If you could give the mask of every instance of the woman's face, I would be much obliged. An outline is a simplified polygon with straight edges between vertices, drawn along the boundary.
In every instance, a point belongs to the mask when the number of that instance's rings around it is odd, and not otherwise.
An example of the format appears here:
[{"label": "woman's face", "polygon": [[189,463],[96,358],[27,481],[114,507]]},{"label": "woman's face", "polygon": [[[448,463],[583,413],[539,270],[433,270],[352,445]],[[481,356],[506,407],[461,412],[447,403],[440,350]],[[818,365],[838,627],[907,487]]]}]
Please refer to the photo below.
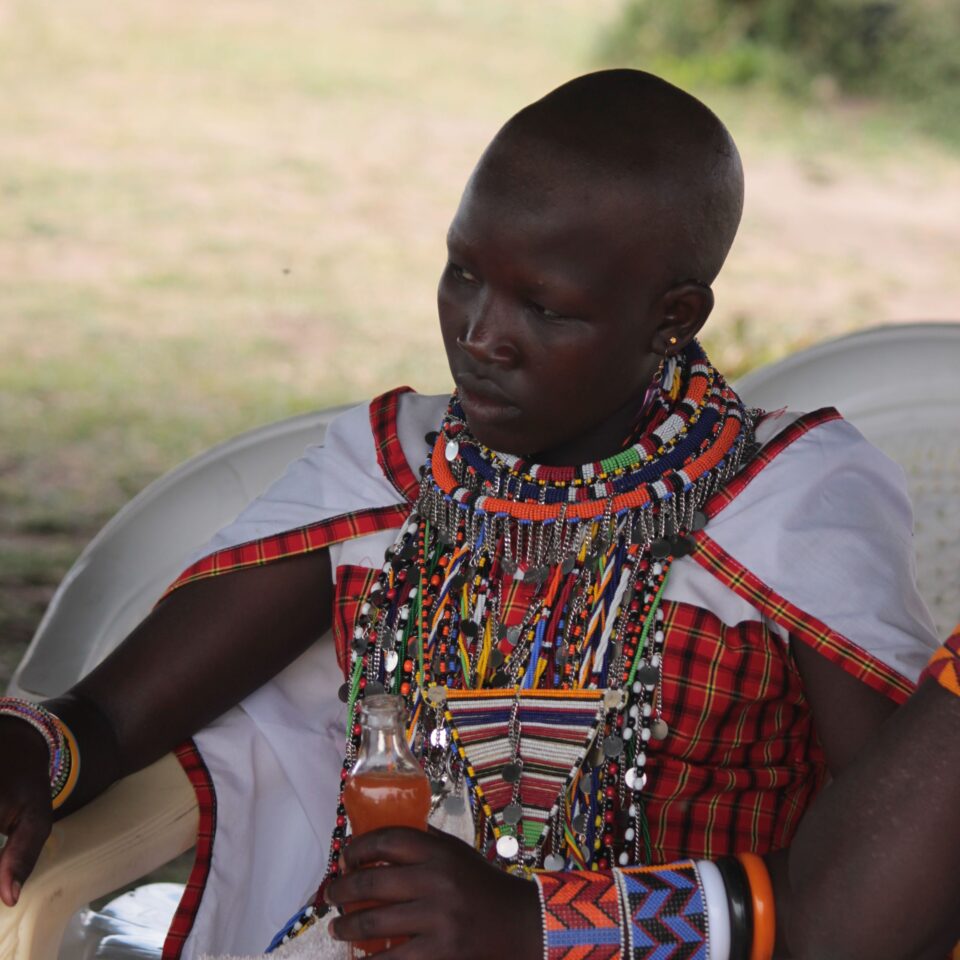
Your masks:
[{"label": "woman's face", "polygon": [[482,163],[466,190],[448,233],[448,261],[438,285],[438,307],[447,358],[471,429],[480,441],[498,451],[535,457],[540,463],[573,464],[606,457],[621,447],[660,359],[650,347],[661,316],[662,268],[655,244],[639,239],[653,232],[641,221],[609,187],[584,185],[523,189],[501,187],[496,175],[484,174]]}]

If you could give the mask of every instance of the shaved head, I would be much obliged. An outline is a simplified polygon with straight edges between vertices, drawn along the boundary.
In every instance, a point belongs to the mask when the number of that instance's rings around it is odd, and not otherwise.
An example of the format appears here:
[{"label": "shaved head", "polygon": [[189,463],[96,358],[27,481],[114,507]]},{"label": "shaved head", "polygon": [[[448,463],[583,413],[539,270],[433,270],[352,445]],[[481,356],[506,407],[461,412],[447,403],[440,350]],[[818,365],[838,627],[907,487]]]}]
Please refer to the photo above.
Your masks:
[{"label": "shaved head", "polygon": [[654,237],[664,287],[690,280],[709,285],[719,272],[737,232],[743,205],[743,176],[738,150],[722,122],[700,101],[663,80],[642,71],[619,69],[593,73],[571,80],[519,112],[501,129],[485,152],[472,178],[475,187],[493,187],[523,201],[533,193],[542,200],[561,193],[568,202],[572,196],[584,204],[615,203],[623,212],[620,229],[635,234],[647,249]]}]

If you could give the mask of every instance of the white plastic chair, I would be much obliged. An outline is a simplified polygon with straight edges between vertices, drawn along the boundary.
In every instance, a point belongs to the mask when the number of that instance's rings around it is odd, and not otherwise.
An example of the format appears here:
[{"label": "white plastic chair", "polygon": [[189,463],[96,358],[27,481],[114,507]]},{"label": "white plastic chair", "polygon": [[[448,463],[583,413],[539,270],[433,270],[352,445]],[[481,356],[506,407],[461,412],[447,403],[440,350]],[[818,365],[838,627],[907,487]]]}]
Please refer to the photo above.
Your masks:
[{"label": "white plastic chair", "polygon": [[904,468],[915,514],[915,539],[919,588],[933,615],[943,640],[960,618],[960,386],[960,323],[915,323],[873,328],[820,344],[747,374],[736,386],[746,403],[771,410],[786,405],[803,411],[833,405],[871,441]]},{"label": "white plastic chair", "polygon": [[[190,460],[156,481],[125,506],[88,545],[59,586],[9,686],[8,694],[39,700],[62,692],[101,661],[147,613],[197,549],[226,524],[311,444],[322,444],[329,420],[344,407],[295,417],[245,433]],[[0,960],[53,960],[57,955],[65,927],[80,906],[134,881],[192,847],[197,833],[197,806],[193,790],[173,755],[114,785],[101,798],[56,825],[16,908],[0,907]]]},{"label": "white plastic chair", "polygon": [[186,564],[192,553],[229,522],[311,444],[322,444],[328,422],[344,407],[295,416],[245,433],[196,456],[149,485],[114,516],[83,551],[58,588],[10,684],[9,694],[36,700],[60,694],[99,663],[139,623]]},{"label": "white plastic chair", "polygon": [[[915,503],[921,587],[944,635],[960,614],[960,579],[955,575],[960,548],[960,353],[960,324],[916,324],[876,328],[816,346],[750,374],[737,385],[751,405],[808,409],[834,404],[873,441],[906,468]],[[14,679],[13,692],[38,698],[59,693],[109,652],[150,607],[193,550],[231,518],[308,443],[321,441],[330,412],[291,419],[244,435],[185,464],[144,491],[105,527],[64,579]],[[196,807],[193,792],[174,758],[169,757],[116,785],[101,798],[58,824],[15,910],[0,910],[0,960],[53,960],[65,925],[78,906],[141,877],[191,846],[196,832]]]}]

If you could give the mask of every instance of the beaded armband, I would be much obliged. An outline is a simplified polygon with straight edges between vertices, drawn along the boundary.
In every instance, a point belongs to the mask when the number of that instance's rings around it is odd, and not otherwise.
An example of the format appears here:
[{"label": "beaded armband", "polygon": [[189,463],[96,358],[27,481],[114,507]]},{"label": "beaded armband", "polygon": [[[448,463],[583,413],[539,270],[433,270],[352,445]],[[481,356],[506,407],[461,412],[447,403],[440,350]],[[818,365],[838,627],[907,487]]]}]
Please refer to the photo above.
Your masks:
[{"label": "beaded armband", "polygon": [[621,891],[624,913],[625,940],[623,954],[624,960],[650,960],[667,955],[678,960],[706,960],[709,955],[706,905],[697,868],[691,860],[661,866],[618,869],[614,873]]},{"label": "beaded armband", "polygon": [[925,677],[930,677],[954,695],[960,696],[960,624],[955,631],[933,655],[921,675],[921,682]]},{"label": "beaded armband", "polygon": [[535,879],[540,889],[544,936],[544,960],[570,960],[582,958],[612,960],[618,956],[621,950],[623,923],[620,895],[612,873],[581,870],[537,874]]},{"label": "beaded armband", "polygon": [[665,866],[618,869],[608,872],[574,871],[537,874],[536,879],[540,889],[543,918],[545,960],[616,960],[645,960],[668,955],[676,960],[707,960],[706,908],[696,867],[690,860]]},{"label": "beaded armband", "polygon": [[65,802],[75,788],[79,773],[79,753],[76,741],[71,731],[59,718],[41,706],[19,698],[3,697],[0,701],[0,716],[12,716],[24,721],[40,733],[46,742],[49,754],[49,774],[53,810],[58,808]]}]

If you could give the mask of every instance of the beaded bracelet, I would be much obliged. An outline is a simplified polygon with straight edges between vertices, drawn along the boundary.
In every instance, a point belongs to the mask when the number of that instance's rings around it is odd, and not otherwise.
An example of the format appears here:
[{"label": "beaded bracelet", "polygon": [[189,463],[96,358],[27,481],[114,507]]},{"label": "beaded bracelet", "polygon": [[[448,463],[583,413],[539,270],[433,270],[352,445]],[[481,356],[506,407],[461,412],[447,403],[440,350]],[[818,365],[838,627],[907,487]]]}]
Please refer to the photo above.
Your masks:
[{"label": "beaded bracelet", "polygon": [[920,682],[929,677],[933,679],[949,692],[960,697],[960,624],[957,628],[938,650],[934,653],[920,677]]},{"label": "beaded bracelet", "polygon": [[20,698],[2,697],[0,701],[0,716],[12,716],[27,723],[43,736],[49,752],[48,774],[50,781],[53,810],[63,805],[75,788],[79,777],[79,751],[75,737],[63,721],[42,706]]},{"label": "beaded bracelet", "polygon": [[775,901],[770,876],[765,863],[759,856],[753,853],[739,853],[737,858],[744,870],[749,885],[752,909],[752,936],[749,960],[772,960],[775,946]]}]

